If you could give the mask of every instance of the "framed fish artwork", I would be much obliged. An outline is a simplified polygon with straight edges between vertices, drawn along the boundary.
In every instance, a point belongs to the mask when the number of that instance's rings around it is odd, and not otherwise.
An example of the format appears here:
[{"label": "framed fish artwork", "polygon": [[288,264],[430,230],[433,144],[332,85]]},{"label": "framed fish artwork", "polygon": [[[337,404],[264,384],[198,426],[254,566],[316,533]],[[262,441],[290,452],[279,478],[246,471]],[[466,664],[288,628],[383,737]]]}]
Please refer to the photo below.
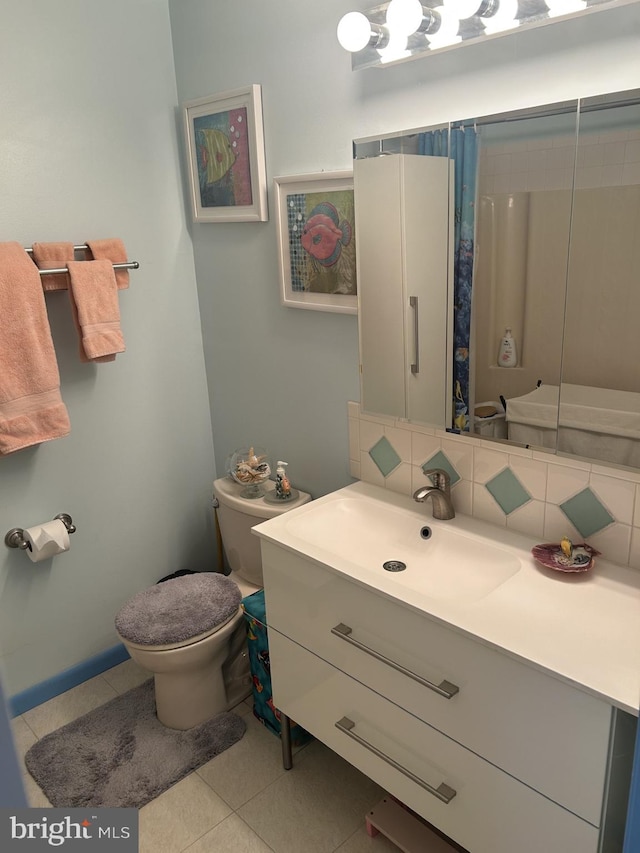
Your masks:
[{"label": "framed fish artwork", "polygon": [[185,102],[182,106],[185,130],[190,194],[194,222],[243,222],[268,221],[266,174],[262,114],[261,86],[255,84],[246,88],[234,90]]},{"label": "framed fish artwork", "polygon": [[351,170],[274,178],[278,220],[278,233],[282,302],[285,306],[332,312],[357,313],[357,292],[353,178]]}]

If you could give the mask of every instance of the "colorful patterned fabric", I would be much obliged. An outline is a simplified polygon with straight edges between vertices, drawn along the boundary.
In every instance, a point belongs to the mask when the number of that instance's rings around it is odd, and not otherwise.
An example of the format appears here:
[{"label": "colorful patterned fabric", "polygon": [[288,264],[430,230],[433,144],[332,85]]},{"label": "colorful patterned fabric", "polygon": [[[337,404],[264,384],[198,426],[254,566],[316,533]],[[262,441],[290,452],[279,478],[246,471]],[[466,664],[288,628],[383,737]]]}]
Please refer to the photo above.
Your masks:
[{"label": "colorful patterned fabric", "polygon": [[[264,591],[260,590],[242,600],[247,631],[249,659],[253,685],[253,712],[256,718],[271,731],[279,737],[281,732],[280,712],[273,703],[265,603]],[[291,720],[291,744],[297,746],[308,742],[312,736],[301,727]]]},{"label": "colorful patterned fabric", "polygon": [[453,387],[454,419],[453,428],[457,431],[469,431],[469,354],[471,327],[471,307],[474,249],[475,207],[477,160],[477,133],[473,126],[460,126],[418,134],[418,154],[434,156],[450,156],[455,165],[454,180],[455,189],[454,248],[454,348]]}]

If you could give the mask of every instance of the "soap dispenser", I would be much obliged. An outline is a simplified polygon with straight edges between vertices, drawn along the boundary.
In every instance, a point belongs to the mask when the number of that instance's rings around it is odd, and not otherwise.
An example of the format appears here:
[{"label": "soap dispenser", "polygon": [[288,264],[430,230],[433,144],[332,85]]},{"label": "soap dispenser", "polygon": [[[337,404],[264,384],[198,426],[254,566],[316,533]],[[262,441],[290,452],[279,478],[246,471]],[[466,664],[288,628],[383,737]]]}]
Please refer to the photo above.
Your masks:
[{"label": "soap dispenser", "polygon": [[502,338],[501,338],[497,363],[501,367],[517,367],[517,353],[516,344],[510,328],[507,328]]},{"label": "soap dispenser", "polygon": [[292,494],[291,485],[286,473],[287,462],[282,461],[278,461],[277,464],[275,486],[276,497],[280,500],[287,500],[291,498]]}]

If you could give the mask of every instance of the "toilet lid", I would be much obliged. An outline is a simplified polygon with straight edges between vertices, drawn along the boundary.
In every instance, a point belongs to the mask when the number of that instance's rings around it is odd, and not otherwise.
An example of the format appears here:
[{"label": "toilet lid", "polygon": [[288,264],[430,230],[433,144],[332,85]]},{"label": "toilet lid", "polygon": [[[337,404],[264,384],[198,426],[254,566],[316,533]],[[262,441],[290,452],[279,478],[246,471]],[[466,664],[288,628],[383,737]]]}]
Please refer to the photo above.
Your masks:
[{"label": "toilet lid", "polygon": [[115,619],[115,627],[122,638],[140,645],[166,645],[186,641],[198,635],[207,633],[224,624],[237,612],[241,599],[241,593],[234,581],[217,572],[203,572],[183,576],[157,584],[134,595],[118,612]]}]

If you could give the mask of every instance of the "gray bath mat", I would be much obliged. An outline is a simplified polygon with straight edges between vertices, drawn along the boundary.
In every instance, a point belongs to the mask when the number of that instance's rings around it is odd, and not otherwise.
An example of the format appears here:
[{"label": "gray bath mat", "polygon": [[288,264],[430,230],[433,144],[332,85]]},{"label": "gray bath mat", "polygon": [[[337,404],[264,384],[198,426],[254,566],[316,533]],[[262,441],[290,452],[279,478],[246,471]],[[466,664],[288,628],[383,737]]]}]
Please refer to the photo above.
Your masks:
[{"label": "gray bath mat", "polygon": [[245,721],[234,712],[224,712],[187,731],[168,729],[156,718],[153,683],[152,679],[38,740],[25,755],[25,765],[53,806],[61,808],[96,807],[142,807],[178,781],[241,739],[246,729]]}]

